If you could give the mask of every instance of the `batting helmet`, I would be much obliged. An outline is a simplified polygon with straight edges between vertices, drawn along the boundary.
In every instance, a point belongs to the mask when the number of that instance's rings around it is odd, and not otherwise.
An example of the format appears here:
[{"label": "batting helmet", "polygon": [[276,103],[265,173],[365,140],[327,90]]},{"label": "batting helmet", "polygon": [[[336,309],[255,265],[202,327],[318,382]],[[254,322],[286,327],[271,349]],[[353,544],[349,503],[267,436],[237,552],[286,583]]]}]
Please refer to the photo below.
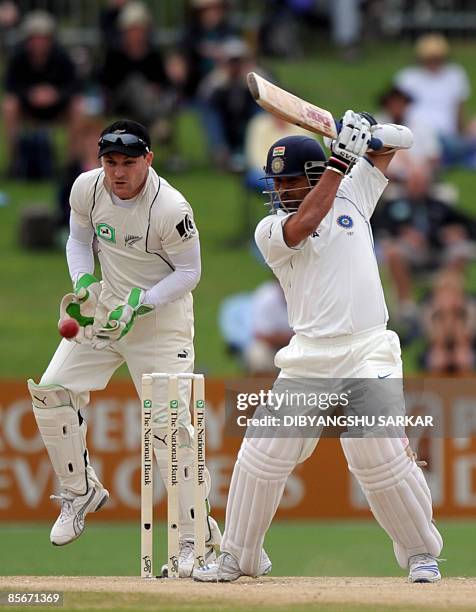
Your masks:
[{"label": "batting helmet", "polygon": [[[307,176],[310,190],[316,184],[324,171],[327,158],[320,144],[312,138],[306,136],[296,135],[282,138],[275,142],[269,149],[266,162],[264,179],[272,179],[280,177]],[[278,192],[273,189],[268,189],[264,192],[271,196],[270,204],[274,209],[281,208],[288,211],[296,210],[300,203],[299,200],[283,203],[280,198]]]}]

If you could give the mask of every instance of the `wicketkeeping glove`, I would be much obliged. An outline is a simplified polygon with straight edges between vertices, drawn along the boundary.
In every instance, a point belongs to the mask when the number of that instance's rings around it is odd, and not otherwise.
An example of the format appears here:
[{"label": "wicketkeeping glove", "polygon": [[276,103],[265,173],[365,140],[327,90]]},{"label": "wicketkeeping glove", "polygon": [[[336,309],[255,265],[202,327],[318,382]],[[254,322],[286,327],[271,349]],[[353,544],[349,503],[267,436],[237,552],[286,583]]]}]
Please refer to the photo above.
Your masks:
[{"label": "wicketkeeping glove", "polygon": [[96,309],[101,291],[101,285],[97,278],[90,274],[83,274],[77,280],[75,284],[73,293],[66,294],[62,299],[60,306],[60,321],[68,317],[75,319],[79,323],[80,329],[76,337],[70,339],[78,343],[90,342],[93,335],[93,326]]},{"label": "wicketkeeping glove", "polygon": [[325,143],[331,150],[332,154],[327,163],[327,166],[344,174],[347,172],[351,164],[355,163],[367,151],[371,138],[370,122],[367,118],[351,110],[347,110],[342,119],[341,124],[342,126],[335,140],[325,139]]},{"label": "wicketkeeping glove", "polygon": [[113,310],[108,313],[107,321],[106,325],[94,330],[94,335],[92,340],[92,344],[95,349],[101,350],[124,337],[131,329],[137,316],[141,316],[150,313],[155,307],[151,304],[144,304],[145,291],[138,288],[133,288],[127,297],[126,303],[118,306]]}]

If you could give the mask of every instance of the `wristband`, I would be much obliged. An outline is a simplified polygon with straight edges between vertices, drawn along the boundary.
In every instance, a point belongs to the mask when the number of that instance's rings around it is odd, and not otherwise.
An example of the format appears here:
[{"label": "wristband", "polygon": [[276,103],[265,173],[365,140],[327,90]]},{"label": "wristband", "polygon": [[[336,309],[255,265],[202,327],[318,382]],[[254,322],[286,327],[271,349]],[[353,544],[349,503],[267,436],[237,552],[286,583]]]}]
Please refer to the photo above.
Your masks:
[{"label": "wristband", "polygon": [[334,156],[330,156],[327,162],[327,167],[338,171],[345,175],[351,165],[345,161],[341,158]]},{"label": "wristband", "polygon": [[346,176],[344,175],[346,174],[342,171],[338,169],[331,166],[327,166],[326,169],[334,172],[342,177]]}]

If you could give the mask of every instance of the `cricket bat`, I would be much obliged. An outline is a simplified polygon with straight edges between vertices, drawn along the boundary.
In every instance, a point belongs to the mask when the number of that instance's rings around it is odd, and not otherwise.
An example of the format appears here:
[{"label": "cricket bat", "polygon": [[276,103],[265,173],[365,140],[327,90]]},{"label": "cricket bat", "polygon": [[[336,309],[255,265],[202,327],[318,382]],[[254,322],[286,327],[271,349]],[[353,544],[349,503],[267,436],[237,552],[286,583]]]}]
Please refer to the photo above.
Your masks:
[{"label": "cricket bat", "polygon": [[[254,72],[250,72],[247,76],[248,88],[253,98],[263,109],[288,122],[320,135],[326,136],[332,139],[336,139],[339,129],[339,125],[330,112],[310,103],[275,85]],[[370,148],[375,151],[379,150],[382,146],[382,142],[376,138],[371,138]]]}]

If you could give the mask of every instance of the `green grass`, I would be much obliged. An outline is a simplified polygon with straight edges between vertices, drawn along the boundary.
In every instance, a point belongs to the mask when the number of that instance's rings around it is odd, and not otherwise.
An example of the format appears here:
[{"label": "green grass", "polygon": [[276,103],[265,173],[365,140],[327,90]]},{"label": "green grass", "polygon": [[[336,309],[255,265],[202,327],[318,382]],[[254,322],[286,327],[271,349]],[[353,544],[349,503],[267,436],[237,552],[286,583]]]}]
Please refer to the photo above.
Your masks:
[{"label": "green grass", "polygon": [[[201,282],[195,293],[197,368],[216,376],[238,373],[237,364],[226,352],[217,327],[217,318],[220,302],[229,294],[253,289],[271,273],[255,259],[250,248],[253,231],[243,227],[245,199],[239,177],[218,172],[208,161],[203,135],[194,116],[188,111],[180,120],[180,148],[191,167],[185,173],[176,175],[163,174],[191,201],[201,234],[203,273]],[[46,253],[22,251],[18,245],[18,228],[21,211],[31,204],[54,205],[55,192],[52,183],[30,183],[5,181],[0,188],[9,198],[9,205],[0,208],[0,243],[2,247],[0,308],[4,314],[0,320],[0,352],[3,356],[0,377],[38,377],[46,367],[58,341],[56,326],[60,298],[70,287],[64,255],[60,250]],[[345,65],[331,52],[321,47],[313,58],[296,62],[271,63],[271,67],[285,86],[305,97],[331,109],[337,114],[348,108],[375,110],[376,97],[389,82],[397,69],[411,61],[412,49],[409,45],[382,45],[366,47],[361,63]],[[474,173],[457,169],[448,175],[460,188],[462,208],[474,214],[473,191]],[[454,46],[455,59],[463,63],[476,84],[472,62],[476,45],[467,43]],[[265,213],[259,197],[253,196],[247,200],[251,215],[255,221]],[[409,350],[404,356],[407,373],[416,368],[415,350]],[[476,290],[476,267],[468,273],[468,286]],[[2,141],[0,137],[0,167],[5,166]],[[157,170],[161,172],[161,152],[157,149]],[[123,368],[119,375],[127,375]]]},{"label": "green grass", "polygon": [[[277,521],[271,526],[265,543],[266,549],[273,563],[273,576],[401,576],[405,573],[396,564],[391,543],[386,535],[373,521],[351,522],[281,522]],[[110,525],[94,523],[94,518],[90,517],[86,531],[76,542],[64,547],[53,547],[49,541],[50,525],[45,523],[35,525],[3,524],[0,528],[0,575],[19,575],[112,576],[116,575],[137,576],[139,572],[139,549],[140,543],[139,524]],[[476,576],[476,560],[473,548],[467,544],[474,532],[474,521],[442,521],[437,523],[446,543],[442,554],[448,561],[441,566],[445,576]],[[165,557],[165,528],[163,524],[156,531],[156,569]]]}]

